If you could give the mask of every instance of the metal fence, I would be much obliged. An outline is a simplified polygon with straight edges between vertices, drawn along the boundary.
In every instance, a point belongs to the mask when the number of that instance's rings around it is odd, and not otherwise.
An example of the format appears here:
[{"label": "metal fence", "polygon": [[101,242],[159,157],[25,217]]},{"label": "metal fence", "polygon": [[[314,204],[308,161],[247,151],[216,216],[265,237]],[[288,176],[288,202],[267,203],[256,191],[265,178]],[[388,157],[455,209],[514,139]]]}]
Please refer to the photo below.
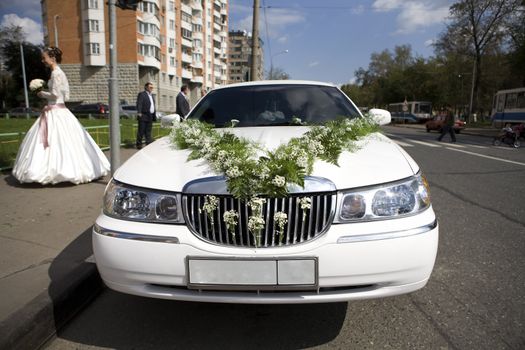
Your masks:
[{"label": "metal fence", "polygon": [[[17,154],[19,147],[25,136],[26,132],[13,132],[11,133],[0,133],[0,170],[2,171],[11,169]],[[107,150],[110,148],[109,125],[103,125],[101,126],[89,126],[83,128],[90,134],[97,144],[102,150]],[[121,138],[121,146],[131,146],[135,145],[136,136],[138,124],[126,125],[120,124]],[[160,124],[154,122],[152,129],[152,137],[155,139],[167,135],[169,130],[160,128]]]}]

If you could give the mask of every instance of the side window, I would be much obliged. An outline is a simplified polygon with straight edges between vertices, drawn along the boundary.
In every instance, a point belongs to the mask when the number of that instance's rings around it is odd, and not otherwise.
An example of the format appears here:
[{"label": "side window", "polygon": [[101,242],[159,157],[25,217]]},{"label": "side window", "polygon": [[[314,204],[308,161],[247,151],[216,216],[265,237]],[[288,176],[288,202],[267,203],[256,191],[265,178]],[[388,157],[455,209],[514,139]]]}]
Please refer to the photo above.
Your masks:
[{"label": "side window", "polygon": [[511,93],[513,94],[508,94],[506,100],[505,105],[505,109],[514,109],[516,108],[517,100],[517,93]]},{"label": "side window", "polygon": [[497,108],[497,112],[503,112],[504,108],[505,98],[505,94],[500,94],[498,97]]}]

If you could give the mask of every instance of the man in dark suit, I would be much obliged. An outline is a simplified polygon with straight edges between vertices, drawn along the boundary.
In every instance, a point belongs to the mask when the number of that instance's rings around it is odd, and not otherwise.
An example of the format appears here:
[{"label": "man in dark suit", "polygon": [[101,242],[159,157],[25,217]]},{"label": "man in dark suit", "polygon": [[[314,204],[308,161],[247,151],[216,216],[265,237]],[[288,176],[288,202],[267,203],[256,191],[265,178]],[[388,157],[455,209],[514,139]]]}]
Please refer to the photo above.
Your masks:
[{"label": "man in dark suit", "polygon": [[180,115],[182,117],[180,118],[185,118],[189,112],[190,108],[187,95],[188,93],[188,89],[187,85],[182,85],[181,90],[181,92],[177,95],[176,102],[176,113]]},{"label": "man in dark suit", "polygon": [[156,113],[154,100],[152,94],[153,88],[153,84],[149,82],[144,85],[144,91],[140,92],[137,97],[136,108],[137,108],[138,126],[136,145],[137,149],[142,149],[142,139],[145,138],[146,140],[146,144],[149,144],[153,141],[151,135],[152,125],[156,118]]}]

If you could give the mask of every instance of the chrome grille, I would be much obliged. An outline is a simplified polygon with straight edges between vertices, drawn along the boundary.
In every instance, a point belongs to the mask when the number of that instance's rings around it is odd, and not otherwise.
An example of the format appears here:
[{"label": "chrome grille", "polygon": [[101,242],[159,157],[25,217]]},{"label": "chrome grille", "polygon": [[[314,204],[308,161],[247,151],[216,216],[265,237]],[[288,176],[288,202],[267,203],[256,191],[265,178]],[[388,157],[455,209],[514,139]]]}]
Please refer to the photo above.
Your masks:
[{"label": "chrome grille", "polygon": [[[336,193],[294,194],[286,198],[267,198],[262,211],[265,223],[259,247],[263,248],[270,247],[287,246],[305,242],[313,239],[327,231],[332,222],[335,210]],[[190,230],[199,237],[207,241],[217,244],[231,246],[252,247],[256,246],[254,237],[248,229],[248,219],[251,213],[250,207],[244,202],[231,196],[215,195],[219,200],[217,208],[213,213],[213,225],[202,208],[205,202],[205,195],[197,194],[183,194],[183,209],[186,222]],[[235,237],[228,231],[223,219],[223,213],[233,209],[239,214],[238,223],[235,230]],[[274,224],[274,214],[279,211],[287,213],[288,222],[284,227],[284,234],[280,242],[278,229]],[[297,198],[311,198],[311,208],[305,211],[304,215]]]}]

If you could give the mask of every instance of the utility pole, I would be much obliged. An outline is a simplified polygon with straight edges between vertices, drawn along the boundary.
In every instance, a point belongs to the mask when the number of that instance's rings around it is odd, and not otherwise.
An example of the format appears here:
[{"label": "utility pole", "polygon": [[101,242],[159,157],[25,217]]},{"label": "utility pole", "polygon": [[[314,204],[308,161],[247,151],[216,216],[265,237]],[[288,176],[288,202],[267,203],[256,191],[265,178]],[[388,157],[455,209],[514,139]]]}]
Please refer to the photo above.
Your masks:
[{"label": "utility pole", "polygon": [[110,43],[109,47],[110,61],[109,96],[110,112],[110,153],[111,173],[112,177],[120,165],[120,131],[119,108],[119,93],[117,69],[117,37],[116,14],[116,9],[115,0],[108,0],[108,8],[110,32]]},{"label": "utility pole", "polygon": [[251,79],[249,80],[253,81],[257,80],[257,68],[258,64],[259,40],[259,31],[258,27],[259,17],[259,0],[254,0],[253,11],[252,35],[252,54],[251,69],[250,73]]},{"label": "utility pole", "polygon": [[27,87],[26,74],[25,67],[25,63],[23,45],[21,41],[20,43],[20,48],[21,60],[22,70],[23,80],[24,90],[25,104],[26,108],[29,108],[29,104]]}]

